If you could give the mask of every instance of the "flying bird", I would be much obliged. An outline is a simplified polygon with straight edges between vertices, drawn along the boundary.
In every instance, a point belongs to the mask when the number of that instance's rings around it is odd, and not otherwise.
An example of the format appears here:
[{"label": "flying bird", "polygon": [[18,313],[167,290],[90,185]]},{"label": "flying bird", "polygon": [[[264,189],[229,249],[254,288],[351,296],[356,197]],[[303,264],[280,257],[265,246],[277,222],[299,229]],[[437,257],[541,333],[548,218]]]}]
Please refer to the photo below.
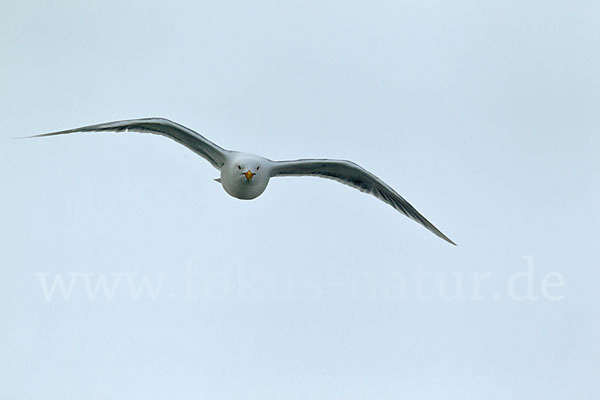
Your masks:
[{"label": "flying bird", "polygon": [[419,223],[439,237],[452,244],[457,245],[431,223],[391,187],[376,176],[355,163],[347,160],[321,159],[303,159],[284,161],[274,161],[257,155],[223,149],[196,132],[184,126],[164,118],[143,118],[102,123],[66,130],[32,136],[28,138],[51,136],[81,132],[101,132],[105,131],[118,132],[136,132],[156,134],[167,137],[185,146],[205,159],[220,171],[220,178],[216,179],[228,194],[236,198],[248,200],[256,198],[264,192],[271,178],[282,176],[315,176],[335,180],[372,195],[390,205],[401,213]]}]

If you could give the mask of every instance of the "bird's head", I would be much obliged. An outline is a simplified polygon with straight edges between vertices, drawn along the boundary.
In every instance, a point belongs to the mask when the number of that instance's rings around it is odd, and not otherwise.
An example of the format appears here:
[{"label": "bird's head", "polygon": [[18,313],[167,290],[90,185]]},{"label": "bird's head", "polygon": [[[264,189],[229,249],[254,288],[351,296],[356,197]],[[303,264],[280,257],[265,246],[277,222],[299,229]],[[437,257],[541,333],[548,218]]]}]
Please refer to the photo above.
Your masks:
[{"label": "bird's head", "polygon": [[233,196],[242,199],[251,199],[260,195],[266,188],[270,177],[267,163],[269,162],[261,157],[247,154],[241,154],[236,157],[232,157],[221,169],[221,181],[226,191]]}]

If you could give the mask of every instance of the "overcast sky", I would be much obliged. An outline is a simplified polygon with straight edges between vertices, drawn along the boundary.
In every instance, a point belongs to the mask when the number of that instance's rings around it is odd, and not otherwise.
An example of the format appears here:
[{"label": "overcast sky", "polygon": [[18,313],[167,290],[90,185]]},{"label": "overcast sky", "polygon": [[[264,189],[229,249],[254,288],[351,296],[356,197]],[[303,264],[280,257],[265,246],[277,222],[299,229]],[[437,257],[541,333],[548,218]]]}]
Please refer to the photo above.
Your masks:
[{"label": "overcast sky", "polygon": [[[8,1],[0,5],[0,250],[0,398],[181,399],[588,399],[598,398],[597,372],[600,360],[598,227],[600,126],[600,5],[595,1],[195,1],[101,1]],[[260,198],[246,202],[229,197],[214,180],[219,173],[193,152],[165,138],[152,135],[87,134],[29,140],[11,138],[112,120],[164,116],[198,131],[224,148],[256,153],[272,159],[319,157],[351,159],[384,179],[459,245],[453,247],[380,201],[336,182],[314,178],[275,178]]]}]

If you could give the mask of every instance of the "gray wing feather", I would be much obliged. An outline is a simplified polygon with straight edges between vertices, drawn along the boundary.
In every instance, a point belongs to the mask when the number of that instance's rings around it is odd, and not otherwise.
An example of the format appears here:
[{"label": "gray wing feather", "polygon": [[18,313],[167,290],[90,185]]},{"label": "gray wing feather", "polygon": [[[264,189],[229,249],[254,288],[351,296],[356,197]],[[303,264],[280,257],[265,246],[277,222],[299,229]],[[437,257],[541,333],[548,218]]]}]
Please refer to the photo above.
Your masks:
[{"label": "gray wing feather", "polygon": [[271,174],[272,177],[281,176],[315,176],[332,179],[374,196],[390,205],[400,212],[419,223],[441,238],[452,244],[457,245],[438,229],[422,215],[407,201],[388,185],[376,176],[355,163],[345,160],[313,159],[304,159],[300,160],[274,162]]},{"label": "gray wing feather", "polygon": [[29,138],[50,136],[82,132],[101,132],[105,131],[120,132],[125,132],[129,131],[136,132],[158,134],[169,138],[185,146],[210,162],[215,168],[220,169],[224,164],[228,151],[215,144],[196,132],[184,126],[164,118],[143,118],[128,120],[116,121],[92,125],[66,130],[48,133],[32,136]]}]

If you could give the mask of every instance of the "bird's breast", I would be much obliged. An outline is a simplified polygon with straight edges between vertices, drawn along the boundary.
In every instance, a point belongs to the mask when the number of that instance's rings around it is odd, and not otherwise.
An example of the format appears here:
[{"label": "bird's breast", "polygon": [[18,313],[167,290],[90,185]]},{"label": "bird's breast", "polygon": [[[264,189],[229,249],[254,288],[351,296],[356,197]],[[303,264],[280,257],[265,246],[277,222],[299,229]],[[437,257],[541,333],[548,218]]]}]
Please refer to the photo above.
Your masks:
[{"label": "bird's breast", "polygon": [[242,176],[226,177],[221,176],[221,184],[226,192],[233,197],[240,199],[247,200],[254,199],[264,192],[266,185],[261,179],[256,179],[256,175],[251,181]]}]

